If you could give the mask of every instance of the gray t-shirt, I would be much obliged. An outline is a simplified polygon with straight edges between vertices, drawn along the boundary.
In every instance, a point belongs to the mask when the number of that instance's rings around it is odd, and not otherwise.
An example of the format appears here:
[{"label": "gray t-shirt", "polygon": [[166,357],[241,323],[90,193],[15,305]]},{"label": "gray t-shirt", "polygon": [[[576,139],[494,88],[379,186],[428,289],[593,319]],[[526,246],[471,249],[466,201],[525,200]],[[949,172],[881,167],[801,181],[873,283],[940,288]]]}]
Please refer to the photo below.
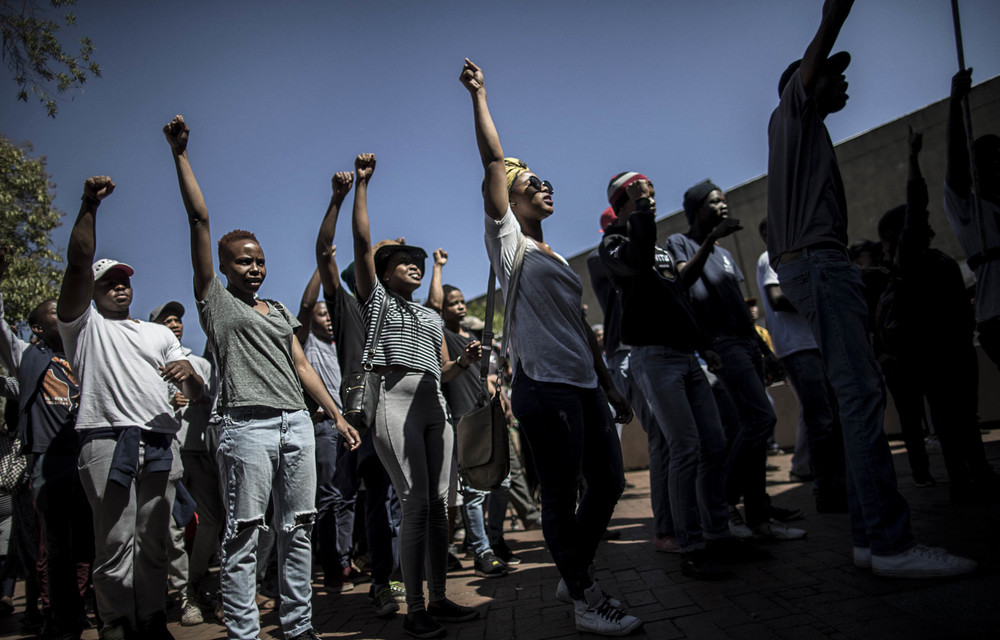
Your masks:
[{"label": "gray t-shirt", "polygon": [[768,176],[768,252],[773,265],[784,252],[799,250],[821,242],[835,242],[847,247],[847,209],[843,183],[833,145],[814,96],[807,96],[798,70],[792,75],[770,120],[768,131],[769,145]]},{"label": "gray t-shirt", "polygon": [[205,299],[197,302],[200,321],[216,355],[219,371],[220,389],[218,409],[222,413],[231,408],[257,406],[291,411],[304,410],[305,406],[301,384],[294,366],[292,351],[295,329],[301,325],[283,306],[268,302],[268,314],[262,314],[230,294],[216,275],[209,286]]},{"label": "gray t-shirt", "polygon": [[[599,386],[593,357],[586,332],[590,330],[582,320],[582,282],[563,257],[546,255],[530,238],[527,242],[513,319],[507,317],[504,334],[515,370],[519,364],[527,376],[536,381],[560,383],[591,389]],[[485,242],[491,263],[506,296],[519,238],[524,234],[509,207],[499,222],[485,215]]]},{"label": "gray t-shirt", "polygon": [[342,403],[340,395],[341,379],[341,370],[338,355],[337,345],[333,342],[322,341],[310,332],[303,346],[304,355],[316,371],[338,408],[342,410]]}]

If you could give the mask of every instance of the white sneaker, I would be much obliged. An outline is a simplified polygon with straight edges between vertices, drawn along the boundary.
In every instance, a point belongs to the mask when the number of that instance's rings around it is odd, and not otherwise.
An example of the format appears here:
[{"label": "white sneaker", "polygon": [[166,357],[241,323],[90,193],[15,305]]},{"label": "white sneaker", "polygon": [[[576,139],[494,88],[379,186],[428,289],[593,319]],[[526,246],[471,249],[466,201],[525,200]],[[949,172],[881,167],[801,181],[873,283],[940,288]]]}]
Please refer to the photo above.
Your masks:
[{"label": "white sneaker", "polygon": [[203,614],[200,608],[195,604],[189,601],[184,601],[182,608],[182,613],[180,623],[183,626],[193,626],[203,624],[204,620]]},{"label": "white sneaker", "polygon": [[940,548],[934,548],[921,545],[916,545],[905,552],[890,556],[871,556],[871,563],[872,571],[874,575],[885,577],[906,578],[926,578],[956,576],[973,572],[978,564],[973,560],[953,555]]},{"label": "white sneaker", "polygon": [[729,506],[729,531],[733,537],[746,540],[754,537],[753,533],[745,522],[739,510],[736,506]]},{"label": "white sneaker", "polygon": [[[563,579],[560,579],[556,592],[556,598],[562,602],[569,604],[574,604],[574,600],[569,591],[568,586]],[[600,591],[600,592],[614,607],[621,607],[622,603],[606,592]],[[596,579],[594,581],[594,585],[598,585]]]},{"label": "white sneaker", "polygon": [[757,539],[766,539],[780,541],[796,540],[805,538],[808,534],[805,530],[793,527],[785,526],[772,519],[771,521],[757,525],[753,528],[753,537]]},{"label": "white sneaker", "polygon": [[642,626],[642,621],[626,612],[620,604],[614,605],[595,582],[590,588],[584,591],[584,599],[574,601],[576,630],[611,636],[623,636],[631,633]]}]

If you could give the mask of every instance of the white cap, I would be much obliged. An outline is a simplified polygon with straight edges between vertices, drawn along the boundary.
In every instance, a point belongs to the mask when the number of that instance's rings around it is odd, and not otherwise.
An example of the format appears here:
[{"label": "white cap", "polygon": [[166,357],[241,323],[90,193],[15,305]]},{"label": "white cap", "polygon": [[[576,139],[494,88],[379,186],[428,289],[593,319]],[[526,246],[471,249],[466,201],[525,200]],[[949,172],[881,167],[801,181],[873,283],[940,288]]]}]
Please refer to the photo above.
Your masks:
[{"label": "white cap", "polygon": [[134,274],[134,269],[127,264],[110,259],[100,259],[92,265],[95,282],[113,270],[120,270],[130,277]]}]

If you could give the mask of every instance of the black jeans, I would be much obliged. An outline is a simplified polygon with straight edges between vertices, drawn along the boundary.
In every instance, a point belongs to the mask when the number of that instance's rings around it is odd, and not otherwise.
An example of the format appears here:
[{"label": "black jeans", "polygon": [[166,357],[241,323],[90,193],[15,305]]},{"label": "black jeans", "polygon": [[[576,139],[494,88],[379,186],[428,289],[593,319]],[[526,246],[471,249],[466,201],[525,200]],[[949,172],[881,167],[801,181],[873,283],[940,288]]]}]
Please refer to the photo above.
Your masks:
[{"label": "black jeans", "polygon": [[[551,555],[573,598],[582,599],[584,590],[592,585],[589,571],[599,543],[625,485],[620,443],[605,395],[600,388],[586,389],[570,385],[534,381],[519,368],[512,384],[512,409],[520,424],[521,431],[528,439],[541,487],[543,534]],[[578,506],[576,501],[581,480],[585,485]]]}]

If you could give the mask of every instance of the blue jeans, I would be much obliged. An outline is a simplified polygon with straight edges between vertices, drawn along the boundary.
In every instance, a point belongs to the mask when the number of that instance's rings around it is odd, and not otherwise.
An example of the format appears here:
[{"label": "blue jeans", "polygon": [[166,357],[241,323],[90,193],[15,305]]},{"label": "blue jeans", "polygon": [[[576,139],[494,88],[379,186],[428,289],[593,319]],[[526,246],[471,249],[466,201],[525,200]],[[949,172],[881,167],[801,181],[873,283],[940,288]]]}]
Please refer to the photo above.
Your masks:
[{"label": "blue jeans", "polygon": [[[512,411],[519,422],[522,433],[528,440],[541,487],[543,535],[558,570],[574,599],[582,599],[584,590],[593,584],[588,572],[601,539],[608,525],[625,483],[620,443],[605,394],[599,388],[587,389],[565,384],[541,382],[529,378],[519,366],[512,383]],[[581,477],[586,485],[578,505],[577,498]]]},{"label": "blue jeans", "polygon": [[836,393],[845,446],[848,495],[854,546],[871,548],[873,555],[893,555],[905,551],[914,544],[910,527],[909,506],[898,492],[891,454],[883,428],[885,393],[881,374],[868,339],[868,310],[859,269],[850,262],[845,254],[835,250],[806,250],[801,257],[789,261],[781,260],[776,269],[784,293],[808,323],[820,349],[828,378]]},{"label": "blue jeans", "polygon": [[724,489],[725,437],[710,385],[694,354],[654,345],[633,347],[631,359],[636,381],[663,431],[669,448],[669,494],[677,543],[684,552],[704,547],[705,537],[721,538],[728,535],[728,515]]},{"label": "blue jeans", "polygon": [[631,363],[630,352],[626,350],[620,350],[608,358],[607,366],[617,389],[624,395],[632,407],[636,417],[647,434],[649,457],[650,499],[653,515],[654,533],[656,537],[674,536],[675,532],[670,503],[668,487],[669,461],[669,450],[664,433],[651,410],[635,378]]},{"label": "blue jeans", "polygon": [[[503,525],[508,503],[510,484],[510,477],[506,478],[498,489],[491,491],[481,491],[468,486],[464,477],[460,473],[460,484],[463,500],[462,508],[467,530],[466,547],[474,552],[477,556],[490,549],[492,544],[502,537]],[[484,515],[484,505],[488,497],[487,513]]]},{"label": "blue jeans", "polygon": [[787,355],[781,359],[793,387],[799,399],[801,418],[805,426],[811,471],[814,477],[814,492],[819,500],[843,500],[844,482],[844,465],[843,440],[837,412],[835,394],[826,376],[821,355],[818,349],[807,349]]},{"label": "blue jeans", "polygon": [[311,533],[315,519],[316,465],[313,425],[306,410],[291,412],[264,407],[232,408],[224,414],[219,436],[218,456],[226,517],[222,551],[221,590],[228,638],[244,640],[259,637],[259,611],[255,604],[258,539],[261,530],[267,531],[266,514],[269,497],[273,497],[274,511],[273,524],[277,539],[281,626],[286,637],[292,637],[311,629]]},{"label": "blue jeans", "polygon": [[317,517],[314,536],[324,574],[324,578],[327,583],[343,580],[343,570],[351,566],[355,512],[355,505],[359,483],[356,452],[352,452],[342,445],[341,437],[332,420],[323,420],[315,424],[317,483],[316,501]]},{"label": "blue jeans", "polygon": [[773,433],[776,417],[763,383],[763,358],[755,336],[733,336],[721,335],[712,340],[711,348],[722,358],[723,368],[716,373],[739,412],[739,429],[730,443],[726,467],[726,492],[731,502],[739,495],[743,496],[747,525],[754,526],[769,521],[769,502],[766,492],[766,474],[767,440]]}]

